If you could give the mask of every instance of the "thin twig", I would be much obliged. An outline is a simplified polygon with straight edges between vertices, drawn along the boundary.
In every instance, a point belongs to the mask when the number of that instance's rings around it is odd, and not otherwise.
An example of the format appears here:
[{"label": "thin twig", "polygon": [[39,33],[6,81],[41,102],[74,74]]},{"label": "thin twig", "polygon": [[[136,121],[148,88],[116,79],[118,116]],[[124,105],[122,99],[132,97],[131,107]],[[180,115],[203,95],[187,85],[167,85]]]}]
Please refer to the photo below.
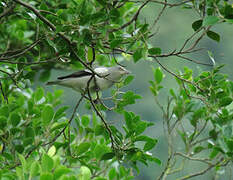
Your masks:
[{"label": "thin twig", "polygon": [[[174,4],[161,1],[156,0],[152,0],[149,2],[154,3],[165,5],[171,7],[179,6],[186,3],[191,2],[192,2],[192,0],[188,0],[182,1],[178,3],[174,3]],[[141,3],[143,1],[135,1],[137,0],[134,1],[132,0],[127,2]]]},{"label": "thin twig", "polygon": [[0,69],[0,72],[7,74],[8,76],[13,82],[17,88],[21,89],[18,85],[16,80],[15,79],[15,75],[12,75],[12,74]]},{"label": "thin twig", "polygon": [[205,63],[200,62],[192,59],[178,54],[177,56],[176,54],[176,56],[189,61],[194,63],[197,64],[208,66],[213,66],[213,64]]},{"label": "thin twig", "polygon": [[70,126],[71,123],[77,110],[77,109],[79,106],[84,97],[85,96],[81,96],[81,97],[78,101],[76,105],[70,118],[68,122],[62,130],[49,142],[43,144],[43,146],[44,146],[54,143],[58,137],[60,137],[61,134],[64,133],[64,132],[68,126]]},{"label": "thin twig", "polygon": [[167,0],[163,1],[165,2],[163,7],[161,11],[159,13],[152,26],[151,27],[151,28],[155,26],[161,17],[165,10],[167,6]]},{"label": "thin twig", "polygon": [[135,21],[136,21],[140,13],[140,12],[146,4],[150,2],[150,0],[145,1],[141,6],[140,6],[138,10],[130,21],[122,25],[121,27],[109,30],[109,32],[113,32],[121,30],[133,23]]},{"label": "thin twig", "polygon": [[91,104],[94,109],[96,113],[100,118],[109,134],[109,138],[110,136],[113,151],[115,151],[115,143],[112,132],[110,128],[105,120],[102,115],[97,108],[91,96],[89,87],[90,83],[93,79],[94,78],[95,80],[95,75],[94,73],[88,81],[86,90]]},{"label": "thin twig", "polygon": [[[40,13],[41,12],[29,4],[24,2],[20,0],[12,0],[19,4],[34,12],[35,15],[43,22],[54,32],[56,33],[56,26],[53,24]],[[57,33],[64,41],[65,39],[65,43],[66,41],[70,50],[78,61],[84,66],[88,69],[94,74],[95,73],[92,69],[92,68],[87,65],[77,54],[75,49],[74,48],[74,43],[70,41],[68,37],[66,37],[63,33],[59,32]]]},{"label": "thin twig", "polygon": [[220,160],[215,163],[210,165],[205,169],[196,173],[191,174],[178,179],[179,180],[183,180],[190,179],[194,177],[199,176],[204,174],[213,168],[224,160],[224,158],[221,158]]},{"label": "thin twig", "polygon": [[201,91],[203,92],[203,90],[195,83],[185,79],[179,76],[168,69],[164,66],[164,64],[163,66],[157,58],[155,58],[156,62],[167,72],[175,77],[180,80],[193,85]]},{"label": "thin twig", "polygon": [[0,82],[0,88],[5,101],[6,101],[7,105],[8,103],[8,99],[5,93],[4,92],[3,87],[1,81]]},{"label": "thin twig", "polygon": [[[4,60],[7,60],[15,58],[24,54],[28,51],[35,47],[40,41],[40,39],[34,42],[28,46],[24,48],[21,50],[17,50],[17,52],[20,51],[20,52],[11,56],[1,57],[0,57],[0,61],[4,62]],[[7,53],[3,53],[6,54],[10,52],[5,52]],[[0,56],[4,55],[2,54],[0,54]]]},{"label": "thin twig", "polygon": [[209,163],[210,159],[206,159],[196,158],[191,157],[188,155],[184,154],[180,152],[176,152],[175,154],[174,152],[175,157],[176,155],[181,156],[187,159],[194,161],[198,161],[206,164],[211,165],[210,161]]}]

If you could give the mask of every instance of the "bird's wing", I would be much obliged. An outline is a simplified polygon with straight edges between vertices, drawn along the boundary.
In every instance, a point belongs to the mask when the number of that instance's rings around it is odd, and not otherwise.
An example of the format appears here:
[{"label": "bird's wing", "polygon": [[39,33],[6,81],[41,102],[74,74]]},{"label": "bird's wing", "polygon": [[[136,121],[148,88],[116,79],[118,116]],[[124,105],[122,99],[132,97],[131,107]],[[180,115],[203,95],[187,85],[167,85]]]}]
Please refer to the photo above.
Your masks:
[{"label": "bird's wing", "polygon": [[58,77],[58,79],[62,80],[72,78],[77,78],[87,76],[89,76],[93,74],[89,71],[85,70],[81,70],[81,71],[76,72],[69,75],[65,76]]}]

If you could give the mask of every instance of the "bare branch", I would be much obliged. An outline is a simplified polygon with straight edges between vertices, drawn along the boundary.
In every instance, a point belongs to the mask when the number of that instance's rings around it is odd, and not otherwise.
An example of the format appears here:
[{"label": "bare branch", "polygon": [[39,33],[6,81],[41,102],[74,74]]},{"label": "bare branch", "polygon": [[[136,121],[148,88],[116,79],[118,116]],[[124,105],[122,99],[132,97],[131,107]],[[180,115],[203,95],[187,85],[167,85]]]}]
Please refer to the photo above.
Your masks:
[{"label": "bare branch", "polygon": [[96,113],[100,118],[109,134],[110,139],[111,139],[112,148],[115,152],[115,143],[112,132],[110,128],[105,120],[102,115],[97,108],[91,96],[89,88],[90,83],[93,79],[94,78],[95,80],[95,74],[93,74],[91,78],[88,80],[87,87],[86,92],[87,90],[89,101],[90,99],[90,102]]},{"label": "bare branch", "polygon": [[167,0],[163,1],[165,2],[163,7],[161,11],[159,13],[157,17],[153,23],[154,24],[150,27],[154,27],[157,23],[161,17],[165,10],[167,6]]},{"label": "bare branch", "polygon": [[224,162],[224,158],[221,158],[220,160],[215,163],[210,165],[205,169],[196,173],[191,174],[178,179],[179,180],[183,180],[190,179],[194,177],[199,176],[204,174],[213,168],[217,165],[219,165],[223,160]]},{"label": "bare branch", "polygon": [[70,126],[71,123],[78,108],[80,104],[84,97],[85,96],[81,96],[81,97],[78,101],[75,107],[71,116],[69,120],[63,129],[49,142],[43,144],[43,146],[44,146],[54,143],[57,139],[57,138],[61,136],[62,132],[63,134],[64,132],[68,126]]},{"label": "bare branch", "polygon": [[201,91],[203,92],[203,90],[198,86],[199,85],[195,83],[185,79],[179,76],[171,71],[163,65],[161,63],[157,58],[155,58],[156,62],[167,72],[177,78],[182,81],[193,85]]},{"label": "bare branch", "polygon": [[210,159],[194,158],[188,155],[184,154],[180,152],[177,152],[173,155],[177,156],[175,155],[181,156],[185,158],[193,161],[198,161],[209,165],[213,164],[210,162]]},{"label": "bare branch", "polygon": [[[26,3],[20,0],[12,0],[19,4],[34,12],[37,17],[49,27],[50,27],[50,29],[56,33],[56,27],[54,24],[53,24],[47,19],[42,15],[41,15],[40,11],[35,8],[29,4]],[[68,37],[67,37],[63,34],[60,32],[57,33],[63,40],[65,40],[66,41],[70,50],[74,55],[79,62],[93,73],[95,72],[79,57],[73,47],[74,47],[74,43],[70,41]]]},{"label": "bare branch", "polygon": [[213,64],[203,63],[192,59],[178,54],[177,56],[176,54],[176,56],[189,61],[194,63],[197,64],[208,66],[213,66]]},{"label": "bare branch", "polygon": [[[28,46],[20,50],[12,51],[5,52],[4,54],[0,54],[0,60],[0,61],[4,62],[4,60],[8,60],[11,59],[16,58],[24,54],[28,51],[34,48],[41,40],[38,40],[34,42]],[[1,56],[5,56],[6,54],[10,54],[8,53],[14,54],[12,53],[16,53],[18,54],[15,54],[11,56],[1,57]],[[18,53],[16,52],[20,52]]]},{"label": "bare branch", "polygon": [[113,32],[121,30],[133,23],[135,21],[136,21],[140,13],[140,12],[145,5],[151,1],[152,0],[148,0],[146,1],[140,6],[138,10],[130,21],[122,25],[121,27],[109,30],[109,32]]},{"label": "bare branch", "polygon": [[7,72],[8,71],[1,70],[0,68],[0,72],[1,72],[8,75],[8,76],[13,82],[17,88],[22,89],[17,85],[17,81],[15,79],[15,75]]},{"label": "bare branch", "polygon": [[[4,98],[4,99],[8,105],[8,99],[5,93],[4,92],[1,81],[0,82],[0,89]],[[3,152],[3,151],[2,150],[2,152]]]}]

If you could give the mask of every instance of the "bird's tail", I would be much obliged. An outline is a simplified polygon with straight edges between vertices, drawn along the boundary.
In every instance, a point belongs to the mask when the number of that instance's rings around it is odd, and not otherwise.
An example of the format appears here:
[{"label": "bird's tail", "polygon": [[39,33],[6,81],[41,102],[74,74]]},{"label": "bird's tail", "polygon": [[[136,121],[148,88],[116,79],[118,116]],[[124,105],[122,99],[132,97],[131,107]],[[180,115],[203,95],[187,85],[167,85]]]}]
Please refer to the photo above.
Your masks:
[{"label": "bird's tail", "polygon": [[49,83],[48,81],[46,85],[55,85],[59,84],[60,81],[50,81]]}]

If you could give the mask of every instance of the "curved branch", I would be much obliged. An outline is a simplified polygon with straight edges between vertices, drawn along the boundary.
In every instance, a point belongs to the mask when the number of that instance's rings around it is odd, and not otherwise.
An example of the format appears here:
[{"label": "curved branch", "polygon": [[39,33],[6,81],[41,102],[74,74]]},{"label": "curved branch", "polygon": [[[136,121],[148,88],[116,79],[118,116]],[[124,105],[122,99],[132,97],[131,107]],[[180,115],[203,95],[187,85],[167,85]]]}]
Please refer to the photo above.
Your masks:
[{"label": "curved branch", "polygon": [[217,162],[215,163],[210,165],[205,169],[196,173],[191,174],[178,179],[179,180],[183,180],[190,179],[194,177],[199,176],[204,174],[210,170],[223,161],[224,161],[224,158],[222,158]]},{"label": "curved branch", "polygon": [[142,4],[139,8],[138,10],[130,21],[122,25],[121,27],[109,30],[109,32],[113,32],[121,30],[133,23],[135,21],[136,21],[140,13],[140,12],[146,4],[147,4],[152,0],[148,0]]},{"label": "curved branch", "polygon": [[11,53],[13,53],[20,52],[11,56],[1,57],[0,57],[0,61],[4,62],[4,60],[7,60],[15,58],[20,56],[24,54],[28,51],[35,47],[41,40],[40,39],[34,42],[28,46],[20,50],[18,50],[10,52],[5,52],[4,54],[0,54],[0,56],[3,56],[6,54]]},{"label": "curved branch", "polygon": [[[29,4],[26,3],[20,0],[12,0],[19,4],[23,6],[28,9],[29,9],[34,12],[35,15],[43,22],[54,32],[56,33],[56,27],[54,24],[53,24],[40,13],[41,12]],[[57,33],[63,40],[65,40],[66,41],[70,50],[74,55],[77,60],[85,67],[91,71],[93,73],[95,72],[79,57],[73,47],[74,47],[74,43],[70,41],[68,37],[67,37],[63,34],[60,32]]]},{"label": "curved branch", "polygon": [[63,134],[66,129],[71,123],[73,119],[77,109],[79,106],[84,97],[85,96],[81,96],[81,97],[78,101],[76,105],[70,118],[68,122],[62,130],[49,142],[43,144],[43,146],[44,146],[54,143],[57,139],[57,138],[61,136],[62,132]]}]

